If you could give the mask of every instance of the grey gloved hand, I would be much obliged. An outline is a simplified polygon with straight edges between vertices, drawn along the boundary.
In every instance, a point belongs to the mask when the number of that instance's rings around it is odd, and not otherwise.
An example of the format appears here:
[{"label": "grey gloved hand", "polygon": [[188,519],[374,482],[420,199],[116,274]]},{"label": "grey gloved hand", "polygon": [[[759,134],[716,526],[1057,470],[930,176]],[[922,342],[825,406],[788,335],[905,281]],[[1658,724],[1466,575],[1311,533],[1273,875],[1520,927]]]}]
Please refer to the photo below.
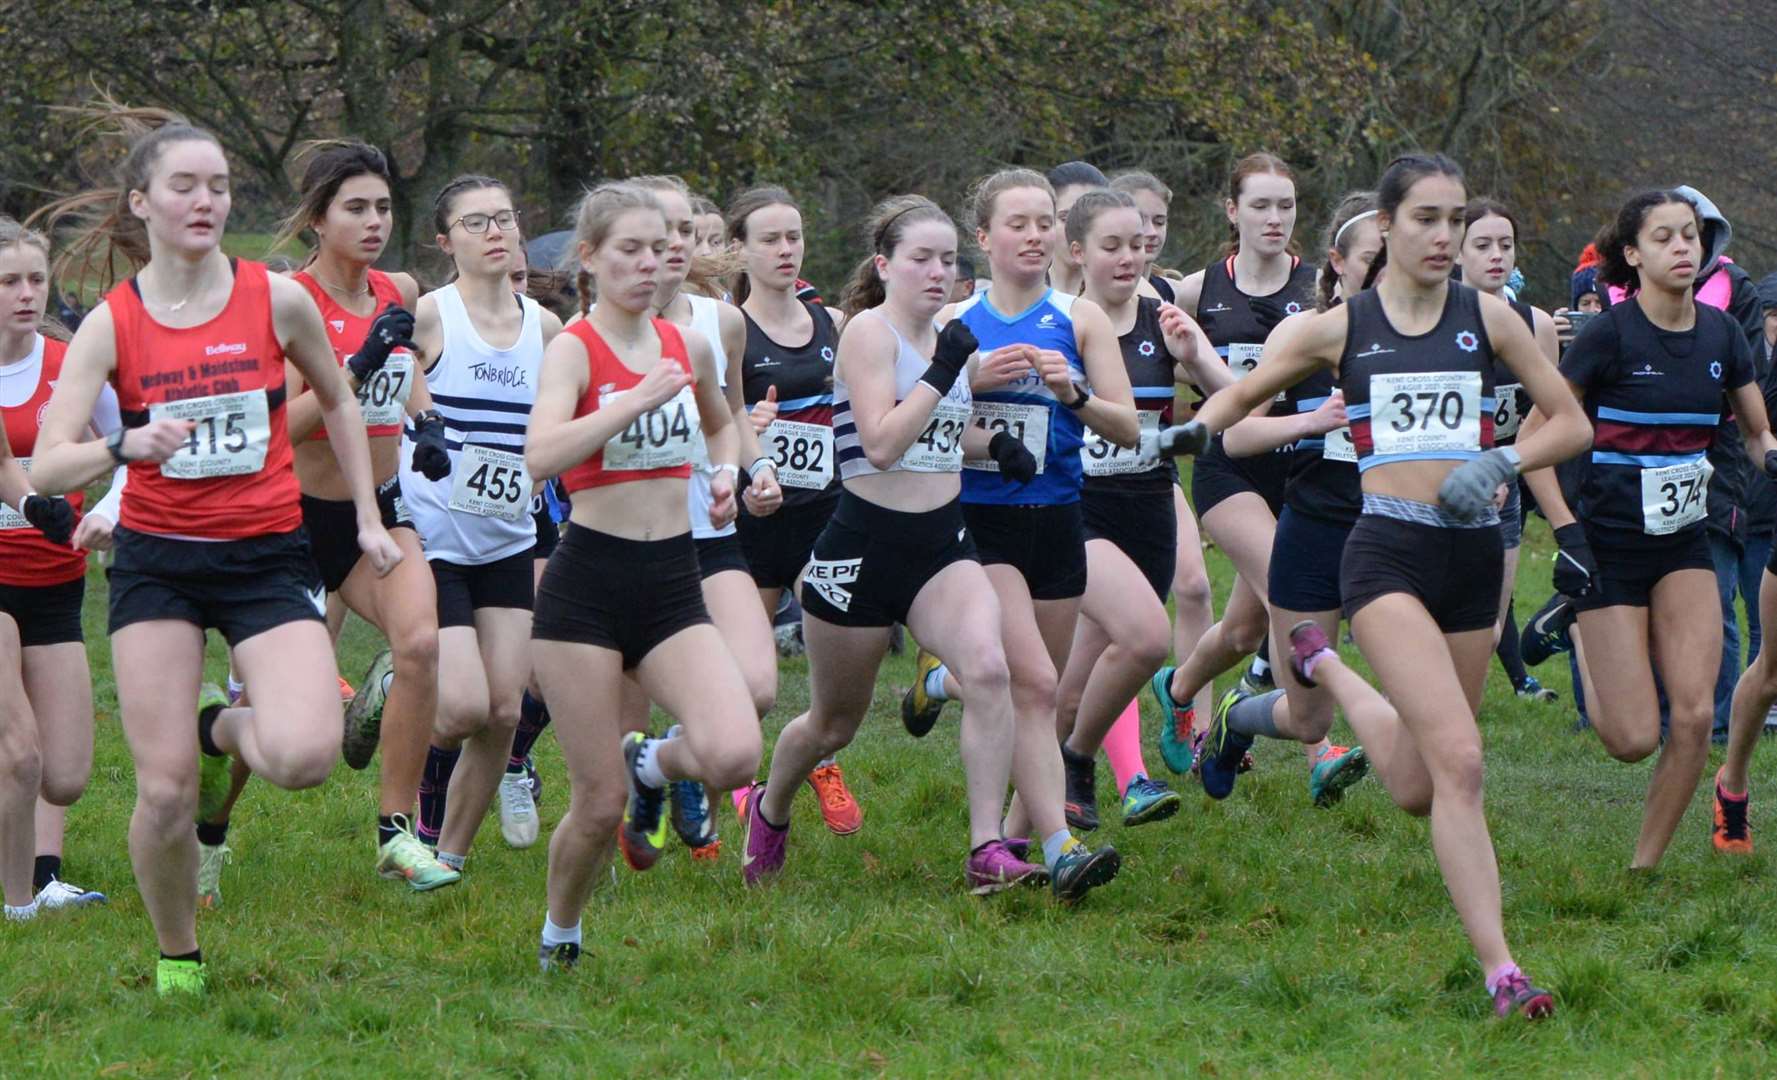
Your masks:
[{"label": "grey gloved hand", "polygon": [[1477,521],[1484,517],[1488,508],[1492,506],[1495,494],[1501,485],[1515,480],[1518,471],[1519,457],[1515,448],[1503,447],[1484,451],[1477,458],[1463,463],[1449,473],[1439,488],[1439,499],[1444,508],[1461,521]]},{"label": "grey gloved hand", "polygon": [[1185,424],[1169,427],[1160,431],[1155,439],[1155,450],[1158,455],[1174,457],[1190,454],[1200,454],[1208,447],[1211,436],[1207,428],[1199,420],[1191,420]]}]

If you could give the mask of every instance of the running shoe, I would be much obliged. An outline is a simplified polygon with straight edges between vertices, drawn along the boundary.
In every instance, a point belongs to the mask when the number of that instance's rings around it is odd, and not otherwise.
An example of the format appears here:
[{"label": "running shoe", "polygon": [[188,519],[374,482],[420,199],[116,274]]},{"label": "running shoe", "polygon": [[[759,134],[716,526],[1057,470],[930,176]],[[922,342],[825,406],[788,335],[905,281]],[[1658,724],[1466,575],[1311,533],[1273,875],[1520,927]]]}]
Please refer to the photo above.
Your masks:
[{"label": "running shoe", "polygon": [[231,859],[232,851],[226,844],[208,845],[200,843],[200,860],[198,872],[198,889],[197,902],[200,909],[215,910],[221,906],[222,898],[220,879],[223,868]]},{"label": "running shoe", "polygon": [[966,874],[972,895],[988,895],[1028,881],[1037,880],[1044,876],[1043,868],[1027,862],[1013,853],[1005,840],[993,840],[972,851],[966,862]]},{"label": "running shoe", "polygon": [[1538,666],[1556,654],[1571,651],[1572,643],[1569,631],[1576,616],[1571,600],[1557,592],[1526,622],[1520,637],[1520,651],[1522,662],[1529,667]]},{"label": "running shoe", "polygon": [[1309,792],[1313,805],[1322,808],[1331,807],[1341,800],[1346,789],[1362,779],[1368,768],[1367,758],[1362,746],[1344,747],[1330,744],[1322,749],[1310,771]]},{"label": "running shoe", "polygon": [[1065,780],[1064,812],[1068,826],[1081,831],[1092,831],[1098,828],[1100,822],[1096,799],[1096,757],[1075,753],[1064,744],[1060,748]]},{"label": "running shoe", "polygon": [[517,849],[529,848],[537,841],[539,833],[539,819],[532,797],[531,787],[524,772],[503,772],[497,791],[497,800],[502,836],[509,847]]},{"label": "running shoe", "polygon": [[773,828],[763,820],[759,813],[758,803],[764,784],[754,784],[748,791],[746,802],[747,812],[747,823],[743,861],[743,879],[747,885],[758,885],[764,879],[781,871],[785,860],[788,825],[781,829]]},{"label": "running shoe", "polygon": [[1157,703],[1162,716],[1160,747],[1162,757],[1167,767],[1176,775],[1183,775],[1192,770],[1196,760],[1192,739],[1195,719],[1193,707],[1188,703],[1181,706],[1171,696],[1171,682],[1176,666],[1163,666],[1150,680],[1149,688]]},{"label": "running shoe", "polygon": [[1522,972],[1516,971],[1501,979],[1494,989],[1492,995],[1496,1016],[1504,1018],[1517,1013],[1531,1020],[1543,1019],[1553,1015],[1554,1003],[1552,995],[1547,991],[1534,987]]},{"label": "running shoe", "polygon": [[[384,686],[393,669],[392,653],[385,649],[375,657],[358,690],[350,699],[344,711],[344,730],[342,753],[345,763],[354,770],[362,770],[371,762],[380,741],[380,729],[386,697]],[[347,686],[341,677],[342,686]]]},{"label": "running shoe", "polygon": [[344,679],[343,675],[338,675],[338,681],[339,691],[342,704],[350,703],[356,695],[356,691],[350,683]]},{"label": "running shoe", "polygon": [[532,803],[540,806],[543,790],[543,783],[534,763],[534,756],[528,753],[524,759],[524,771],[532,792]]},{"label": "running shoe", "polygon": [[405,880],[414,891],[423,892],[458,883],[462,874],[444,863],[418,839],[406,815],[394,815],[392,819],[398,831],[379,850],[375,870],[384,878]]},{"label": "running shoe", "polygon": [[780,657],[787,658],[803,655],[806,651],[800,623],[787,623],[774,627],[774,635],[777,651]]},{"label": "running shoe", "polygon": [[1238,683],[1239,687],[1246,696],[1258,696],[1276,689],[1275,681],[1268,667],[1265,675],[1254,674],[1249,663],[1248,668],[1244,671]]},{"label": "running shoe", "polygon": [[1748,812],[1749,808],[1749,792],[1733,798],[1722,789],[1718,772],[1713,785],[1714,824],[1711,838],[1714,849],[1724,854],[1750,855],[1753,851]]},{"label": "running shoe", "polygon": [[577,963],[581,952],[581,946],[570,941],[553,945],[541,945],[539,949],[539,958],[540,970],[546,973],[553,972],[566,972],[572,970]]},{"label": "running shoe", "polygon": [[644,784],[636,773],[639,758],[648,738],[640,732],[632,732],[625,736],[623,747],[629,794],[619,832],[619,843],[626,861],[634,871],[646,871],[654,865],[664,848],[668,817],[663,812],[666,795],[665,790]]},{"label": "running shoe", "polygon": [[901,703],[901,717],[905,728],[910,735],[917,738],[926,736],[940,717],[946,701],[930,697],[926,690],[926,680],[930,673],[942,665],[941,659],[920,647],[916,655],[915,677],[912,686],[904,693]]},{"label": "running shoe", "polygon": [[54,878],[49,881],[36,895],[35,903],[39,911],[54,910],[64,908],[77,908],[107,904],[107,897],[103,893],[80,888]]},{"label": "running shoe", "polygon": [[704,785],[695,780],[674,781],[670,787],[672,827],[695,860],[714,860],[719,855],[720,845],[707,791]]},{"label": "running shoe", "polygon": [[861,829],[862,819],[861,808],[847,787],[840,767],[836,762],[815,768],[806,780],[818,797],[821,814],[826,825],[833,834],[843,836],[854,834]]},{"label": "running shoe", "polygon": [[1181,796],[1162,781],[1155,780],[1138,773],[1130,781],[1122,798],[1123,824],[1127,827],[1135,826],[1166,819],[1177,813],[1182,804]]},{"label": "running shoe", "polygon": [[1225,693],[1216,708],[1211,725],[1206,733],[1201,761],[1201,777],[1205,793],[1218,800],[1227,798],[1233,790],[1242,756],[1249,750],[1253,742],[1252,736],[1233,731],[1227,724],[1228,714],[1234,704],[1248,697],[1242,687],[1238,685]]},{"label": "running shoe", "polygon": [[1289,635],[1291,650],[1290,662],[1292,672],[1303,687],[1314,688],[1319,685],[1310,677],[1309,668],[1325,657],[1332,657],[1336,655],[1325,633],[1315,621],[1304,619],[1292,626]]},{"label": "running shoe", "polygon": [[1550,688],[1545,687],[1533,676],[1527,676],[1523,685],[1517,688],[1516,693],[1521,698],[1541,703],[1553,703],[1559,700],[1558,692]]},{"label": "running shoe", "polygon": [[155,978],[157,994],[162,997],[181,995],[203,996],[207,989],[207,977],[205,967],[201,961],[162,958],[158,961]]},{"label": "running shoe", "polygon": [[1083,898],[1091,889],[1105,884],[1115,878],[1120,868],[1120,857],[1113,846],[1105,845],[1095,852],[1076,840],[1069,849],[1063,852],[1049,869],[1051,886],[1054,897],[1064,903],[1074,903]]},{"label": "running shoe", "polygon": [[[213,756],[199,751],[199,792],[196,821],[209,821],[219,814],[226,803],[232,783],[229,759],[227,755]],[[227,707],[227,695],[222,688],[212,683],[205,683],[201,686],[197,706],[198,716],[212,706]]]}]

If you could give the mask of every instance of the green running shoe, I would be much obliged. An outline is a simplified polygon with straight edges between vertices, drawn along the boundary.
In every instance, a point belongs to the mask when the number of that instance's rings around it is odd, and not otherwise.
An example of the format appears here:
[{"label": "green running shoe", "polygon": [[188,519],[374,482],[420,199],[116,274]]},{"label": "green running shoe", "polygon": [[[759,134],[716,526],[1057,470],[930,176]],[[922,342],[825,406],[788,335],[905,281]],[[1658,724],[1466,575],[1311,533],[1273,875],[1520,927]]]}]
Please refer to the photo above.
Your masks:
[{"label": "green running shoe", "polygon": [[157,992],[162,998],[177,995],[203,996],[207,990],[207,976],[205,967],[201,961],[161,958],[158,962],[155,979]]},{"label": "green running shoe", "polygon": [[1131,779],[1122,799],[1123,822],[1126,827],[1140,825],[1169,818],[1178,812],[1182,805],[1182,797],[1163,782],[1151,779],[1144,774],[1138,774]]},{"label": "green running shoe", "polygon": [[618,835],[620,850],[631,869],[640,872],[650,869],[658,859],[664,847],[669,820],[666,811],[667,789],[650,787],[638,776],[638,763],[641,752],[649,740],[641,732],[632,732],[625,736],[622,744],[629,790],[629,794]]},{"label": "green running shoe", "polygon": [[1168,769],[1176,775],[1184,775],[1190,772],[1195,759],[1193,750],[1192,731],[1194,724],[1194,708],[1189,704],[1181,706],[1172,699],[1169,685],[1177,667],[1165,665],[1150,680],[1150,689],[1162,713],[1160,745],[1161,755]]},{"label": "green running shoe", "polygon": [[461,878],[460,872],[444,864],[418,838],[409,819],[404,815],[394,815],[391,819],[399,831],[379,849],[376,867],[378,874],[384,878],[405,880],[414,891],[423,892],[457,883]]},{"label": "green running shoe", "polygon": [[1340,801],[1345,790],[1363,778],[1368,768],[1367,758],[1362,746],[1344,747],[1329,744],[1321,753],[1311,769],[1309,781],[1309,792],[1314,806],[1322,808],[1331,807]]},{"label": "green running shoe", "polygon": [[[226,803],[232,783],[229,759],[226,755],[216,756],[205,754],[200,749],[199,762],[199,794],[196,821],[209,821],[221,812]],[[198,717],[212,707],[228,707],[228,698],[222,687],[212,683],[205,683],[201,686],[197,706]]]},{"label": "green running shoe", "polygon": [[347,765],[356,771],[366,768],[373,758],[380,741],[380,728],[386,697],[384,685],[393,672],[392,653],[385,649],[376,656],[351,701],[344,709],[342,755]]}]

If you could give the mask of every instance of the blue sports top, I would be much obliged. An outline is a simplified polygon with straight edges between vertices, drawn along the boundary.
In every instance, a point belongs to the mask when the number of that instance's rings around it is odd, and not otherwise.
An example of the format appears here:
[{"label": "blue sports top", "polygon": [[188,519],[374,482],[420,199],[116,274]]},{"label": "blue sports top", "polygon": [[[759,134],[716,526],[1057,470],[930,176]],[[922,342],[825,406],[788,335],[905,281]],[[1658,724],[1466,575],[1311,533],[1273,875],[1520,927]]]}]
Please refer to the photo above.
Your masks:
[{"label": "blue sports top", "polygon": [[[964,503],[1007,505],[1065,505],[1081,499],[1083,423],[1075,413],[1061,404],[1034,370],[1011,384],[974,396],[973,416],[995,431],[1007,431],[1020,438],[1036,459],[1039,472],[1029,484],[1019,484],[1002,477],[993,460],[965,460],[961,498]],[[991,288],[966,300],[955,312],[976,337],[983,355],[1008,344],[1024,344],[1061,353],[1080,382],[1085,383],[1083,363],[1079,356],[1071,310],[1075,297],[1049,290],[1025,311],[1010,316],[993,307]]]}]

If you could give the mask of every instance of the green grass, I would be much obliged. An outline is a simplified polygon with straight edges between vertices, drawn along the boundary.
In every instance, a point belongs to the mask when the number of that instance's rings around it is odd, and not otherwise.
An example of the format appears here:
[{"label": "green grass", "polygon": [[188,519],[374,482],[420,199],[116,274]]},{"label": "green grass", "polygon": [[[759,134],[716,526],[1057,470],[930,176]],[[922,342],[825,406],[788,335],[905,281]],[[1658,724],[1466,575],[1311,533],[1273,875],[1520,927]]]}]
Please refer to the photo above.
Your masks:
[{"label": "green grass", "polygon": [[[811,796],[798,799],[788,872],[775,888],[742,891],[733,815],[723,808],[724,860],[712,868],[673,852],[647,876],[621,871],[586,912],[586,956],[571,977],[540,978],[533,959],[544,906],[545,847],[508,851],[490,820],[460,886],[421,897],[372,875],[372,777],[341,768],[323,789],[293,795],[254,785],[237,811],[223,908],[199,920],[213,988],[204,1002],[160,1002],[152,992],[153,941],[124,847],[133,789],[101,635],[104,579],[95,572],[87,604],[101,716],[93,784],[70,818],[68,876],[111,893],[111,907],[0,930],[0,1076],[373,1075],[1181,1075],[1770,1075],[1777,1024],[1777,898],[1767,854],[1730,863],[1709,851],[1706,798],[1698,797],[1660,874],[1644,880],[1625,874],[1649,767],[1610,763],[1593,737],[1571,735],[1566,676],[1552,663],[1541,674],[1564,693],[1560,707],[1521,705],[1495,670],[1485,708],[1490,819],[1502,866],[1508,934],[1525,967],[1559,996],[1559,1017],[1541,1026],[1493,1022],[1474,962],[1438,876],[1424,822],[1400,815],[1370,780],[1330,812],[1308,806],[1299,750],[1267,743],[1232,799],[1214,805],[1190,785],[1179,817],[1131,831],[1111,821],[1096,835],[1124,852],[1123,876],[1072,911],[1034,890],[975,900],[963,892],[964,812],[953,714],[923,743],[904,736],[893,709],[911,660],[884,669],[872,721],[841,759],[868,815],[861,834],[839,839],[822,830]],[[555,741],[540,743],[545,834],[565,808],[567,789]],[[1534,611],[1547,578],[1547,530],[1536,525],[1518,608]],[[786,662],[772,730],[806,703],[805,665]],[[354,622],[342,650],[348,674],[363,671],[375,634]],[[1769,752],[1759,760],[1754,784],[1775,792]],[[1213,555],[1220,592],[1229,584],[1225,560]],[[1100,804],[1116,805],[1105,768]]]}]

